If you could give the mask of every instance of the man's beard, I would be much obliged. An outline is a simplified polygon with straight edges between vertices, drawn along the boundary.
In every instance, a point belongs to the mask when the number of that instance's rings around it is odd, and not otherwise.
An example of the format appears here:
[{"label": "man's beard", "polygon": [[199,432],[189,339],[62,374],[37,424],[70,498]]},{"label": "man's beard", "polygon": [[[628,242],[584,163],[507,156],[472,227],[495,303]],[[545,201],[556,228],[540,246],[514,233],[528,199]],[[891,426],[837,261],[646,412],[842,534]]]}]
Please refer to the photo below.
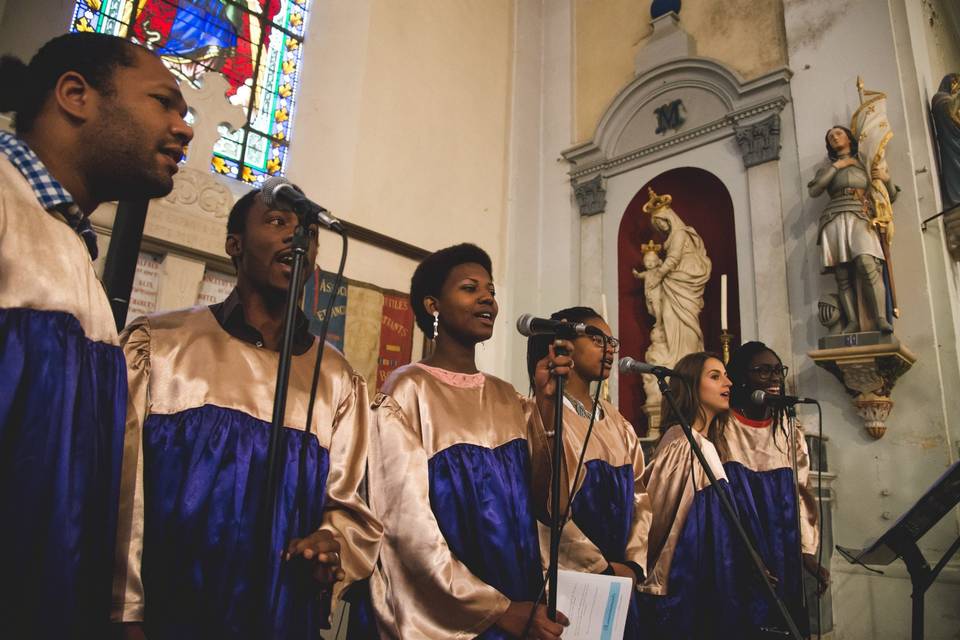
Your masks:
[{"label": "man's beard", "polygon": [[172,175],[156,159],[161,150],[159,141],[152,147],[150,141],[143,141],[141,132],[127,109],[111,100],[109,111],[105,108],[97,127],[92,130],[88,138],[87,151],[84,158],[92,194],[100,202],[120,200],[146,200],[167,195],[173,188]]}]

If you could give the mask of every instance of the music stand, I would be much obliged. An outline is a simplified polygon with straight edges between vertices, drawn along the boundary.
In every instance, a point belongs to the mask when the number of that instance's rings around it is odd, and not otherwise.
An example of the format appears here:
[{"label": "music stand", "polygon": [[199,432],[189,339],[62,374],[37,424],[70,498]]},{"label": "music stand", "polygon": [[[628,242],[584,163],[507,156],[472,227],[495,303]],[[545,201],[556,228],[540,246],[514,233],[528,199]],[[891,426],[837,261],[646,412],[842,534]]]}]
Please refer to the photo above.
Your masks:
[{"label": "music stand", "polygon": [[956,539],[932,570],[916,543],[960,501],[960,461],[951,466],[915,504],[872,544],[863,549],[854,549],[837,546],[837,550],[852,564],[871,565],[887,565],[902,557],[911,578],[912,588],[912,640],[922,640],[924,636],[924,595],[952,556],[960,549],[960,537]]}]

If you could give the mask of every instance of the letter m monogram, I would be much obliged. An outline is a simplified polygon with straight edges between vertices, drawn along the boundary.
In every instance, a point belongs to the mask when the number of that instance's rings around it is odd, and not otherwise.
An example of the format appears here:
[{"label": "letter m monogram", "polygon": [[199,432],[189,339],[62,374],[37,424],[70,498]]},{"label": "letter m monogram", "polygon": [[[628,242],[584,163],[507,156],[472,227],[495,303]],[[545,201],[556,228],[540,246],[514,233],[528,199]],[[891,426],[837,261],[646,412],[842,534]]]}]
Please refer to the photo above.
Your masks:
[{"label": "letter m monogram", "polygon": [[683,113],[685,109],[680,98],[669,103],[663,105],[654,110],[657,120],[656,134],[662,134],[671,129],[677,129],[682,125],[685,120]]}]

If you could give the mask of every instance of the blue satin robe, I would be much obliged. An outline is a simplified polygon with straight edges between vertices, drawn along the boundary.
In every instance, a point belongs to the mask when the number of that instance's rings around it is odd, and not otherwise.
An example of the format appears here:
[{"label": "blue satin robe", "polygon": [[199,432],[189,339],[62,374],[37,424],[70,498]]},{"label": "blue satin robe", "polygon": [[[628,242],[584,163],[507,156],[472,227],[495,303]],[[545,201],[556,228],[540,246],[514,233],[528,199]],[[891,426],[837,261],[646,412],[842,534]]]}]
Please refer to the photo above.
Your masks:
[{"label": "blue satin robe", "polygon": [[381,637],[406,639],[463,638],[505,639],[510,637],[494,625],[512,601],[535,601],[543,580],[534,510],[546,500],[544,491],[532,487],[531,482],[544,476],[531,468],[542,456],[531,456],[531,447],[545,448],[541,427],[535,429],[533,411],[507,382],[479,373],[465,386],[451,385],[417,364],[395,370],[374,402],[374,433],[371,439],[369,468],[371,507],[384,524],[385,535],[378,566],[370,582]]},{"label": "blue satin robe", "polygon": [[[803,599],[802,566],[799,553],[817,554],[818,538],[816,505],[809,490],[809,457],[803,432],[798,427],[794,431],[798,477],[794,475],[790,441],[785,428],[773,433],[772,420],[754,421],[732,411],[731,416],[722,433],[722,441],[718,448],[741,518],[756,544],[765,565],[778,580],[776,589],[801,632],[807,632],[808,618]],[[785,629],[777,611],[773,610],[767,624]],[[800,487],[795,484],[799,476]]]},{"label": "blue satin robe", "polygon": [[[645,572],[647,559],[647,542],[652,516],[649,498],[642,477],[645,465],[643,451],[632,425],[608,402],[601,402],[602,413],[597,418],[589,439],[578,489],[571,504],[571,520],[565,525],[560,548],[560,568],[595,573],[609,571],[609,562],[632,563]],[[564,421],[564,468],[565,486],[571,487],[590,420],[578,414],[565,398]],[[628,613],[624,638],[637,639],[646,637],[635,593]],[[549,552],[549,529],[541,526],[541,545],[545,559]],[[560,504],[565,504],[568,498],[564,494]]]},{"label": "blue satin robe", "polygon": [[642,613],[650,624],[650,637],[665,640],[720,640],[755,637],[768,613],[768,606],[749,558],[722,506],[718,492],[723,491],[732,502],[734,497],[714,445],[700,434],[694,434],[718,481],[717,487],[710,485],[679,426],[673,426],[665,433],[644,473],[644,478],[651,500],[654,516],[649,540],[648,577],[641,589],[644,594],[641,603]]},{"label": "blue satin robe", "polygon": [[119,347],[112,312],[83,240],[58,216],[43,209],[23,176],[0,154],[0,524],[0,548],[6,553],[0,583],[0,638],[104,637],[109,619],[110,586],[127,386],[123,357]]},{"label": "blue satin robe", "polygon": [[327,346],[310,433],[304,431],[309,388],[318,342],[293,360],[285,424],[280,434],[277,468],[281,469],[276,517],[270,527],[269,564],[263,569],[266,550],[256,536],[264,499],[266,463],[278,354],[236,339],[224,330],[207,307],[138,319],[128,327],[123,336],[130,374],[130,402],[118,565],[114,616],[121,621],[143,621],[150,640],[299,638],[312,640],[328,625],[329,593],[321,593],[309,575],[308,562],[284,562],[280,556],[292,538],[304,538],[319,529],[328,529],[341,544],[341,560],[348,579],[338,589],[370,576],[381,530],[358,495],[362,476],[367,434],[365,385],[336,350]]}]

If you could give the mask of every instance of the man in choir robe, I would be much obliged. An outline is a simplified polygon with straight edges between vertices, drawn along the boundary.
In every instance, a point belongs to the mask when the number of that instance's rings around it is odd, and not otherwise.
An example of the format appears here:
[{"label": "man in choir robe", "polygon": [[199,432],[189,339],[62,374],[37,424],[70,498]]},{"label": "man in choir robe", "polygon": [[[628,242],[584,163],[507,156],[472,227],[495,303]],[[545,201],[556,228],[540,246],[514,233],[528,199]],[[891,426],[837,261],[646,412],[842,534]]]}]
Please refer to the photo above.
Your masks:
[{"label": "man in choir robe", "polygon": [[[278,468],[283,470],[268,549],[256,537],[265,501],[266,461],[287,289],[291,286],[292,235],[298,219],[292,212],[271,210],[256,190],[241,197],[229,215],[226,251],[238,269],[237,286],[223,303],[139,318],[126,329],[121,339],[127,360],[130,385],[115,586],[114,620],[125,622],[126,636],[159,639],[317,638],[318,629],[326,626],[331,586],[336,600],[345,586],[370,576],[383,530],[359,496],[365,465],[368,435],[368,398],[365,384],[336,349],[310,335],[306,316],[298,308],[285,421],[279,440]],[[314,409],[307,417],[313,369],[318,349],[325,349]],[[307,265],[316,263],[317,227],[310,226]],[[312,572],[313,580],[304,580],[304,566]],[[264,577],[264,559],[271,558]]]},{"label": "man in choir robe", "polygon": [[16,135],[0,131],[0,522],[0,546],[8,551],[0,583],[0,638],[104,637],[109,621],[111,572],[127,387],[125,367],[110,306],[93,267],[98,245],[88,217],[102,201],[155,198],[170,193],[180,157],[193,132],[183,119],[187,108],[175,79],[153,53],[120,38],[98,34],[66,34],[47,42],[27,65],[12,56],[0,59],[0,112],[13,112]]}]

